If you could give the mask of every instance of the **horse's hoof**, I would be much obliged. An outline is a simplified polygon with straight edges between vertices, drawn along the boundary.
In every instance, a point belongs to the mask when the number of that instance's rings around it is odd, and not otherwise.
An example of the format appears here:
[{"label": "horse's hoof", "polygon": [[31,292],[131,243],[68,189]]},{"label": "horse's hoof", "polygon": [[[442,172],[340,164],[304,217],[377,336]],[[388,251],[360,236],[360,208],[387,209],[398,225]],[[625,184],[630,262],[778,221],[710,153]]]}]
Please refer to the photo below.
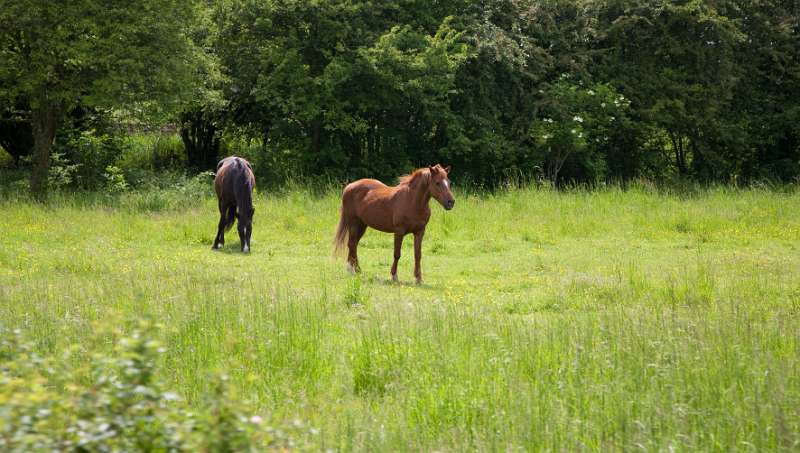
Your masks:
[{"label": "horse's hoof", "polygon": [[392,282],[395,283],[399,283],[399,280],[396,274],[394,275],[392,275]]},{"label": "horse's hoof", "polygon": [[212,250],[217,251],[222,249],[222,245],[221,244],[217,244],[213,246],[212,245]]},{"label": "horse's hoof", "polygon": [[250,252],[250,250],[248,246],[246,246],[242,248],[242,253],[245,253],[246,254]]},{"label": "horse's hoof", "polygon": [[356,270],[354,266],[350,263],[348,262],[346,265],[346,269],[349,274],[354,275],[356,274]]},{"label": "horse's hoof", "polygon": [[416,281],[416,285],[421,285],[423,284],[423,280],[421,278],[417,278]]}]

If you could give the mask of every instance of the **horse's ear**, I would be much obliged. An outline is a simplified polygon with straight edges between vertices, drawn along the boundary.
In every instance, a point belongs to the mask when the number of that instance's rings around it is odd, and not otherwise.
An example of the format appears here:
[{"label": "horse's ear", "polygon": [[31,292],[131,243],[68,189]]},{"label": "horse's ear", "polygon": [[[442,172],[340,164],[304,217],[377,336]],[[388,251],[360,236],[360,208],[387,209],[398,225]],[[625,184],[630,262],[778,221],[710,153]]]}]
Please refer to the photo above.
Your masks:
[{"label": "horse's ear", "polygon": [[451,166],[446,166],[448,167],[444,167],[446,168],[444,169],[446,173],[450,173],[451,169]]},{"label": "horse's ear", "polygon": [[434,175],[438,173],[439,169],[438,170],[437,166],[430,166],[429,169],[432,175]]}]

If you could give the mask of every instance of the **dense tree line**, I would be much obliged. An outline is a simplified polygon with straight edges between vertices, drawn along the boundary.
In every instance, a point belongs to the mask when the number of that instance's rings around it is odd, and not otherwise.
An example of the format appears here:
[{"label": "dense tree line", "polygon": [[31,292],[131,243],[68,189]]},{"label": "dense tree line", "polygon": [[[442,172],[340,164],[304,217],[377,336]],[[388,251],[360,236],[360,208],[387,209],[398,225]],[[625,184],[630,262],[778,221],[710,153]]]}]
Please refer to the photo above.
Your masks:
[{"label": "dense tree line", "polygon": [[300,175],[345,178],[368,176],[387,178],[416,166],[438,161],[452,164],[460,179],[491,186],[516,177],[540,177],[556,182],[678,178],[740,183],[764,178],[788,182],[800,176],[800,13],[796,2],[775,0],[663,1],[641,0],[560,0],[426,1],[288,0],[187,2],[148,0],[144,5],[85,0],[63,7],[39,0],[2,0],[0,11],[0,97],[4,102],[3,125],[27,116],[34,152],[33,190],[41,187],[41,176],[55,132],[69,108],[79,104],[98,108],[148,112],[153,106],[179,124],[191,166],[209,169],[221,152],[237,152],[235,144],[248,143],[260,168],[279,167]]}]

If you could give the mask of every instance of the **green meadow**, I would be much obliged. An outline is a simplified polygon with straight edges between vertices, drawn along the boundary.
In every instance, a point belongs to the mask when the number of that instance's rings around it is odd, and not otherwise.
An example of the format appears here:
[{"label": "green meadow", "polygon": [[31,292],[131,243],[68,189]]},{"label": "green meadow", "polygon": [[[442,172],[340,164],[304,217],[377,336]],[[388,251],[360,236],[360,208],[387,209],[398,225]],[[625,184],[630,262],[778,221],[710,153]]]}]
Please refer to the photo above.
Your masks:
[{"label": "green meadow", "polygon": [[153,334],[164,348],[158,359],[157,377],[190,407],[200,407],[218,376],[225,375],[233,392],[271,423],[292,425],[303,448],[342,451],[553,451],[759,451],[800,449],[800,193],[795,189],[706,189],[682,193],[647,188],[552,191],[529,188],[488,193],[456,192],[457,206],[447,213],[432,201],[433,214],[423,244],[423,285],[413,285],[413,238],[406,237],[399,269],[400,284],[391,284],[392,236],[369,230],[358,248],[363,273],[354,277],[345,272],[344,257],[332,255],[332,238],[338,220],[339,190],[316,193],[300,189],[258,193],[251,254],[241,255],[235,228],[228,233],[223,251],[211,251],[218,215],[210,188],[200,193],[156,191],[117,195],[81,194],[56,196],[44,206],[6,193],[0,200],[0,325],[19,330],[42,356],[63,357],[79,370],[98,354],[112,354],[118,337],[132,332],[143,319],[156,326]]}]

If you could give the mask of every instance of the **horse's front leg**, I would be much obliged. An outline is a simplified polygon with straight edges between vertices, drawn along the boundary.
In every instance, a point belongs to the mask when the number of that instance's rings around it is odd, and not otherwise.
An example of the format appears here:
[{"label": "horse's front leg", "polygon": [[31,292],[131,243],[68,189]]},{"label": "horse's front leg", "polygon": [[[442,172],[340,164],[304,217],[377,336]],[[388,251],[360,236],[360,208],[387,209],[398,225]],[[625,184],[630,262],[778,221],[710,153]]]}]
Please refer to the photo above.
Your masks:
[{"label": "horse's front leg", "polygon": [[406,233],[395,233],[394,238],[394,260],[391,269],[391,276],[393,282],[398,282],[397,271],[398,263],[401,256],[401,252],[402,244],[405,234]]},{"label": "horse's front leg", "polygon": [[421,262],[421,245],[425,230],[424,229],[414,233],[414,244],[415,262],[415,266],[414,273],[417,285],[422,283]]},{"label": "horse's front leg", "polygon": [[249,253],[250,249],[249,248],[249,244],[247,232],[247,225],[243,224],[240,217],[237,227],[240,239],[241,249],[243,253]]},{"label": "horse's front leg", "polygon": [[252,223],[250,223],[247,228],[246,233],[246,241],[249,249],[251,243],[252,227]]}]

